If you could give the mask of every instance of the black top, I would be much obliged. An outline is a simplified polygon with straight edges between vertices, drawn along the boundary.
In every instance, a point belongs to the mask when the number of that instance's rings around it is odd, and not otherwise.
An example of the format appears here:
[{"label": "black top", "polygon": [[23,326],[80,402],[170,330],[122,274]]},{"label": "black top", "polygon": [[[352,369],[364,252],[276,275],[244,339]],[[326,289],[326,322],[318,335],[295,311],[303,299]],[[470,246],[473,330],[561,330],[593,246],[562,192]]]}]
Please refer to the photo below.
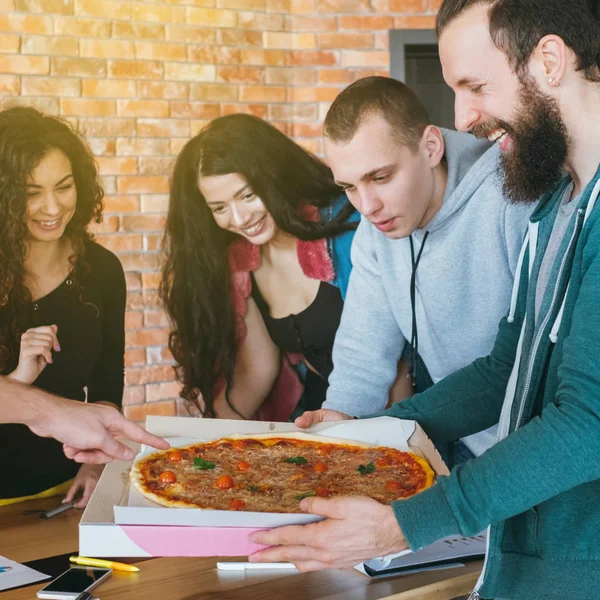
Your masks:
[{"label": "black top", "polygon": [[269,307],[261,294],[255,279],[252,275],[252,296],[259,309],[269,334],[274,343],[284,352],[299,353],[303,354],[307,362],[317,371],[318,375],[309,370],[306,377],[303,401],[303,409],[314,410],[320,407],[325,400],[328,379],[333,369],[332,352],[335,335],[339,325],[344,303],[340,291],[337,287],[326,282],[321,282],[315,299],[308,307],[298,314],[292,314],[283,318],[272,318]]},{"label": "black top", "polygon": [[[58,328],[57,336],[62,351],[53,353],[53,363],[47,365],[33,385],[68,399],[83,401],[87,398],[87,402],[108,401],[121,407],[124,383],[124,322],[126,295],[126,287],[123,269],[117,257],[93,241],[86,244],[85,259],[90,268],[89,275],[82,281],[83,289],[75,279],[69,276],[56,289],[31,305],[31,320],[26,329],[55,324]],[[12,498],[34,494],[64,482],[74,477],[81,465],[66,458],[62,450],[62,444],[52,439],[38,437],[22,424],[0,425],[0,456],[4,472],[0,484],[0,498]],[[15,363],[7,372],[14,371]]]}]

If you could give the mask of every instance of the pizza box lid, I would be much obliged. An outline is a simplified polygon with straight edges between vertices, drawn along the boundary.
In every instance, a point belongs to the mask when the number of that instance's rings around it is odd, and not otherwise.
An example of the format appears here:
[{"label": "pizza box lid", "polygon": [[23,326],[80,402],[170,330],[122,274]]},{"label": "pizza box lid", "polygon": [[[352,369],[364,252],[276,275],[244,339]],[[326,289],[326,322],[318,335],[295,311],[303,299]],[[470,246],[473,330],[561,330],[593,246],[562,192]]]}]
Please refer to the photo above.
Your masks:
[{"label": "pizza box lid", "polygon": [[[168,439],[174,445],[186,445],[201,441],[209,441],[235,434],[246,434],[296,432],[301,431],[397,448],[403,451],[411,451],[427,459],[437,474],[448,474],[448,470],[431,441],[416,422],[388,417],[379,417],[371,419],[322,423],[307,430],[301,430],[291,423],[283,423],[214,419],[195,419],[183,417],[161,417],[149,416],[146,423],[147,430]],[[142,496],[124,477],[123,471],[120,478],[120,485],[125,487],[118,501],[114,505],[114,522],[123,525],[145,525],[249,527],[273,527],[292,524],[302,524],[322,519],[316,515],[289,513],[262,513],[163,507]],[[139,456],[153,453],[154,449],[143,446]]]}]

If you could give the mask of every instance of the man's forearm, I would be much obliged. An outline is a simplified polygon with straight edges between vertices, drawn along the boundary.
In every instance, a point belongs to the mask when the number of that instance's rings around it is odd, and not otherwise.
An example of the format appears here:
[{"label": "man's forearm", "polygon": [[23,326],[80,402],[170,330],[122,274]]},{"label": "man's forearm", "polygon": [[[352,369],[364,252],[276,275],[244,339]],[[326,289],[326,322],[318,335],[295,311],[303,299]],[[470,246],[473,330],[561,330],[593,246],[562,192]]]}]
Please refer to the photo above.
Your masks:
[{"label": "man's forearm", "polygon": [[6,377],[0,377],[0,423],[17,423],[24,424],[29,426],[37,420],[44,411],[44,406],[51,402],[53,397],[51,394],[30,386],[15,381]]}]

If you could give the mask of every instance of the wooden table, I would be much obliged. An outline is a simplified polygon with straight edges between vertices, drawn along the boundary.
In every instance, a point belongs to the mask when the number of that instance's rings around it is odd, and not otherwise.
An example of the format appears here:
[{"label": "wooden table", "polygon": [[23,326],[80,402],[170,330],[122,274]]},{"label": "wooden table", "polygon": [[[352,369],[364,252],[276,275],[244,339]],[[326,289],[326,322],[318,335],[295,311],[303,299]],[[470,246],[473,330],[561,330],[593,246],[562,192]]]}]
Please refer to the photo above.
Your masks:
[{"label": "wooden table", "polygon": [[[396,594],[393,600],[448,600],[457,595],[469,592],[481,567],[481,561],[470,563],[464,568],[431,572],[379,580],[371,580],[354,570],[347,571],[335,570],[304,574],[296,572],[217,572],[215,558],[157,558],[127,561],[139,565],[141,570],[137,575],[114,572],[110,579],[99,587],[96,593],[103,600],[259,600],[374,600]],[[0,554],[18,562],[26,562],[68,553],[76,554],[78,546],[78,527],[81,511],[71,510],[48,520],[40,520],[36,514],[26,516],[22,513],[29,508],[50,508],[56,505],[57,499],[47,499],[0,508]],[[31,600],[44,583],[0,593],[0,600]]]}]

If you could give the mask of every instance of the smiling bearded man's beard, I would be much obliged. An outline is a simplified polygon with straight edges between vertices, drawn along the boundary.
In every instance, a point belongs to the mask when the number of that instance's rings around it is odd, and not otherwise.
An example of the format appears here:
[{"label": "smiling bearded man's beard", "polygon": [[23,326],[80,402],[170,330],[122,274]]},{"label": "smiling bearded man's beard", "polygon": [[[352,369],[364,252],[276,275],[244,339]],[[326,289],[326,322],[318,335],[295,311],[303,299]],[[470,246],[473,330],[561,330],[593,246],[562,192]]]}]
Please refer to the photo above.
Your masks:
[{"label": "smiling bearded man's beard", "polygon": [[545,193],[553,190],[563,175],[563,168],[568,154],[569,142],[568,132],[556,100],[542,93],[532,79],[523,81],[521,91],[521,108],[513,125],[510,129],[512,144],[508,151],[502,154],[501,162],[504,174],[503,189],[505,195],[513,202],[535,202]]}]

